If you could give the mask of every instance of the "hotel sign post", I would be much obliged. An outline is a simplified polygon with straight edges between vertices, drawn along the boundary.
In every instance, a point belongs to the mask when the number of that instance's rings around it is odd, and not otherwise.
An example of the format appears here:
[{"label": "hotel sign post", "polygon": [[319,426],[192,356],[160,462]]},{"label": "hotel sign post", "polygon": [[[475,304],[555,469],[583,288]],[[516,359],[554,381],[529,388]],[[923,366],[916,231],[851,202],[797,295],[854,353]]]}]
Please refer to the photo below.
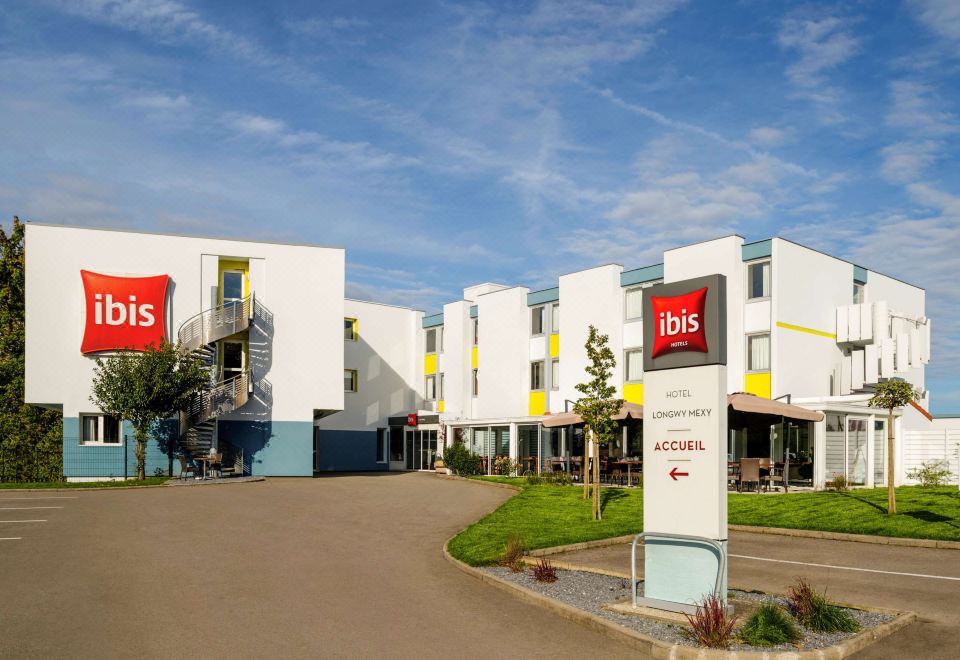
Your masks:
[{"label": "hotel sign post", "polygon": [[726,278],[720,274],[654,286],[644,291],[643,310],[645,400],[643,425],[644,491],[644,596],[634,602],[662,609],[689,612],[706,596],[715,592],[725,603],[727,586],[727,505],[726,290]]}]

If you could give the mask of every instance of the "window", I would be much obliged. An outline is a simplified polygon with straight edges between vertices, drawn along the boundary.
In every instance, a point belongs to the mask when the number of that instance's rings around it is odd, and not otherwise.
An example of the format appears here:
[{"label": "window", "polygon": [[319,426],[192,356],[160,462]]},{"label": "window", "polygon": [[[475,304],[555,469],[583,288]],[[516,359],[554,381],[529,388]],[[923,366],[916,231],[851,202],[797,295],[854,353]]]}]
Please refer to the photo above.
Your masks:
[{"label": "window", "polygon": [[638,320],[642,318],[642,287],[635,287],[637,288],[627,289],[625,295],[625,300],[626,320]]},{"label": "window", "polygon": [[541,305],[540,307],[531,308],[531,335],[539,335],[544,333],[544,309]]},{"label": "window", "polygon": [[551,359],[551,390],[558,390],[560,381],[559,363],[559,359]]},{"label": "window", "polygon": [[436,328],[432,328],[427,330],[426,335],[426,353],[436,353],[437,345],[437,333]]},{"label": "window", "polygon": [[387,463],[386,448],[386,428],[378,428],[376,432],[376,448],[375,461],[378,463]]},{"label": "window", "polygon": [[424,396],[426,400],[431,401],[436,400],[436,375],[429,375],[425,377],[425,392]]},{"label": "window", "polygon": [[865,302],[865,289],[864,285],[860,283],[854,282],[853,287],[853,304],[861,304]]},{"label": "window", "polygon": [[237,301],[242,300],[244,287],[244,273],[241,271],[224,271],[222,275],[222,296],[223,302]]},{"label": "window", "polygon": [[551,308],[551,332],[555,334],[559,332],[560,328],[559,321],[560,308],[559,303],[554,303]]},{"label": "window", "polygon": [[771,262],[768,260],[748,264],[747,300],[765,298],[770,297],[770,274]]},{"label": "window", "polygon": [[358,321],[354,318],[344,318],[344,339],[350,341],[358,341]]},{"label": "window", "polygon": [[444,328],[441,326],[438,330],[438,344],[439,352],[443,352],[444,348],[443,349],[444,343]]},{"label": "window", "polygon": [[766,371],[770,371],[770,337],[769,333],[762,333],[764,334],[748,335],[747,340],[747,370],[751,372]]},{"label": "window", "polygon": [[442,372],[439,376],[438,400],[444,400],[444,382],[445,378],[443,373]]},{"label": "window", "polygon": [[642,349],[628,349],[625,355],[625,366],[626,370],[625,377],[626,382],[643,382],[643,356]]},{"label": "window", "polygon": [[473,319],[473,345],[478,345],[479,327],[478,319]]},{"label": "window", "polygon": [[358,374],[357,370],[351,369],[344,369],[344,392],[358,392]]},{"label": "window", "polygon": [[530,390],[544,390],[544,361],[539,361],[531,362],[530,381]]},{"label": "window", "polygon": [[472,396],[477,397],[479,390],[478,373],[478,369],[472,369]]},{"label": "window", "polygon": [[121,441],[120,429],[121,425],[119,420],[113,417],[95,414],[80,414],[80,444],[115,445],[119,445]]}]

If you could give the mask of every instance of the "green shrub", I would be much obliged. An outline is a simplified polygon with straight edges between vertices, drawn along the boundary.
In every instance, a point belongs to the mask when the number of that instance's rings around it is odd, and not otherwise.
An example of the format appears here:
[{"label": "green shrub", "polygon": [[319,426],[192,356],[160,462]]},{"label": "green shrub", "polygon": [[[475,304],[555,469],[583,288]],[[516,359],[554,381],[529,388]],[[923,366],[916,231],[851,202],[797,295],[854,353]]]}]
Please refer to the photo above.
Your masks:
[{"label": "green shrub", "polygon": [[845,492],[850,489],[850,485],[846,476],[841,473],[834,473],[832,477],[826,484],[827,489],[837,492]]},{"label": "green shrub", "polygon": [[527,484],[532,485],[539,485],[545,483],[545,480],[544,476],[534,473],[526,475],[526,480]]},{"label": "green shrub", "polygon": [[815,591],[803,578],[799,578],[796,585],[790,587],[788,594],[791,610],[795,618],[804,626],[816,632],[826,633],[843,632],[856,632],[860,627],[859,623],[844,609],[830,602],[825,595]]},{"label": "green shrub", "polygon": [[947,484],[952,475],[948,461],[929,461],[921,464],[921,467],[913,469],[907,472],[907,477],[920,482],[920,486],[925,487],[933,487]]},{"label": "green shrub", "polygon": [[520,464],[509,457],[503,456],[498,458],[494,462],[494,473],[504,476],[510,476],[515,474],[520,470]]},{"label": "green shrub", "polygon": [[569,485],[572,483],[570,475],[564,471],[551,471],[547,472],[544,472],[541,476],[543,483],[558,486],[564,486]]},{"label": "green shrub", "polygon": [[803,636],[788,614],[780,606],[773,604],[764,604],[757,609],[747,620],[739,632],[738,636],[741,642],[755,646],[771,646],[796,642]]},{"label": "green shrub", "polygon": [[482,467],[482,460],[480,456],[471,452],[464,444],[456,442],[444,450],[443,459],[446,467],[450,468],[455,475],[466,476],[480,474]]}]

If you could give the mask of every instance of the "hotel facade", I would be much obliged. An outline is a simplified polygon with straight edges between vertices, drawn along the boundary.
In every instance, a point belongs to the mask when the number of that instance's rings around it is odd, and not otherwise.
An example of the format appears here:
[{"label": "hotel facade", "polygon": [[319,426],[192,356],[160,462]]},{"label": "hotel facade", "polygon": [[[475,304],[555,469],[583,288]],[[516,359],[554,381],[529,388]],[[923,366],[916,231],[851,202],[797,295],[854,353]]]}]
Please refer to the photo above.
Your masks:
[{"label": "hotel facade", "polygon": [[[895,413],[895,483],[907,483],[907,472],[927,460],[955,460],[960,423],[931,417],[923,373],[930,360],[931,330],[923,289],[781,238],[750,242],[734,235],[665,251],[662,262],[631,269],[612,263],[559,276],[556,286],[540,290],[490,283],[469,287],[437,313],[344,298],[344,253],[342,249],[31,224],[27,226],[26,401],[64,412],[64,474],[71,479],[122,477],[132,459],[130,427],[102,415],[89,401],[95,359],[121,347],[118,332],[144,332],[144,327],[127,328],[147,293],[131,294],[149,278],[167,277],[152,329],[205,359],[212,387],[154,436],[148,455],[148,473],[174,473],[178,454],[198,454],[215,446],[235,473],[298,476],[334,471],[430,470],[446,444],[458,439],[489,460],[509,455],[526,470],[574,469],[572,457],[583,454],[583,433],[576,427],[546,428],[542,422],[571,408],[587,362],[584,344],[591,324],[607,335],[617,361],[612,382],[626,402],[644,404],[642,315],[644,290],[655,284],[720,273],[727,281],[727,389],[823,412],[819,423],[732,411],[727,447],[731,460],[753,456],[790,461],[790,484],[820,488],[837,473],[858,487],[886,484],[886,414],[866,406],[874,385],[886,379],[903,377],[922,392],[916,404]],[[612,457],[641,456],[642,421],[623,425],[621,440],[604,450]],[[120,324],[120,295],[131,310]]]}]

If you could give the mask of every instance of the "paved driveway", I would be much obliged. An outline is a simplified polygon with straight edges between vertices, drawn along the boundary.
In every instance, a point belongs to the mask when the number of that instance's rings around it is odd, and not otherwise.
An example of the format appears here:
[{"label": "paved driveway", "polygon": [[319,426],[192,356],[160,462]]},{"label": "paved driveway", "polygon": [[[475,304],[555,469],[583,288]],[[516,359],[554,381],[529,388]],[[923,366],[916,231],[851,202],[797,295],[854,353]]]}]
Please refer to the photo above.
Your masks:
[{"label": "paved driveway", "polygon": [[[49,521],[18,534],[23,539],[0,545],[0,656],[20,658],[319,657],[495,657],[604,658],[637,657],[626,646],[515,599],[460,572],[442,557],[442,542],[508,497],[508,491],[413,473],[371,476],[342,476],[313,479],[276,479],[253,484],[70,493],[78,498],[42,517]],[[5,503],[18,494],[1,493]]]}]

